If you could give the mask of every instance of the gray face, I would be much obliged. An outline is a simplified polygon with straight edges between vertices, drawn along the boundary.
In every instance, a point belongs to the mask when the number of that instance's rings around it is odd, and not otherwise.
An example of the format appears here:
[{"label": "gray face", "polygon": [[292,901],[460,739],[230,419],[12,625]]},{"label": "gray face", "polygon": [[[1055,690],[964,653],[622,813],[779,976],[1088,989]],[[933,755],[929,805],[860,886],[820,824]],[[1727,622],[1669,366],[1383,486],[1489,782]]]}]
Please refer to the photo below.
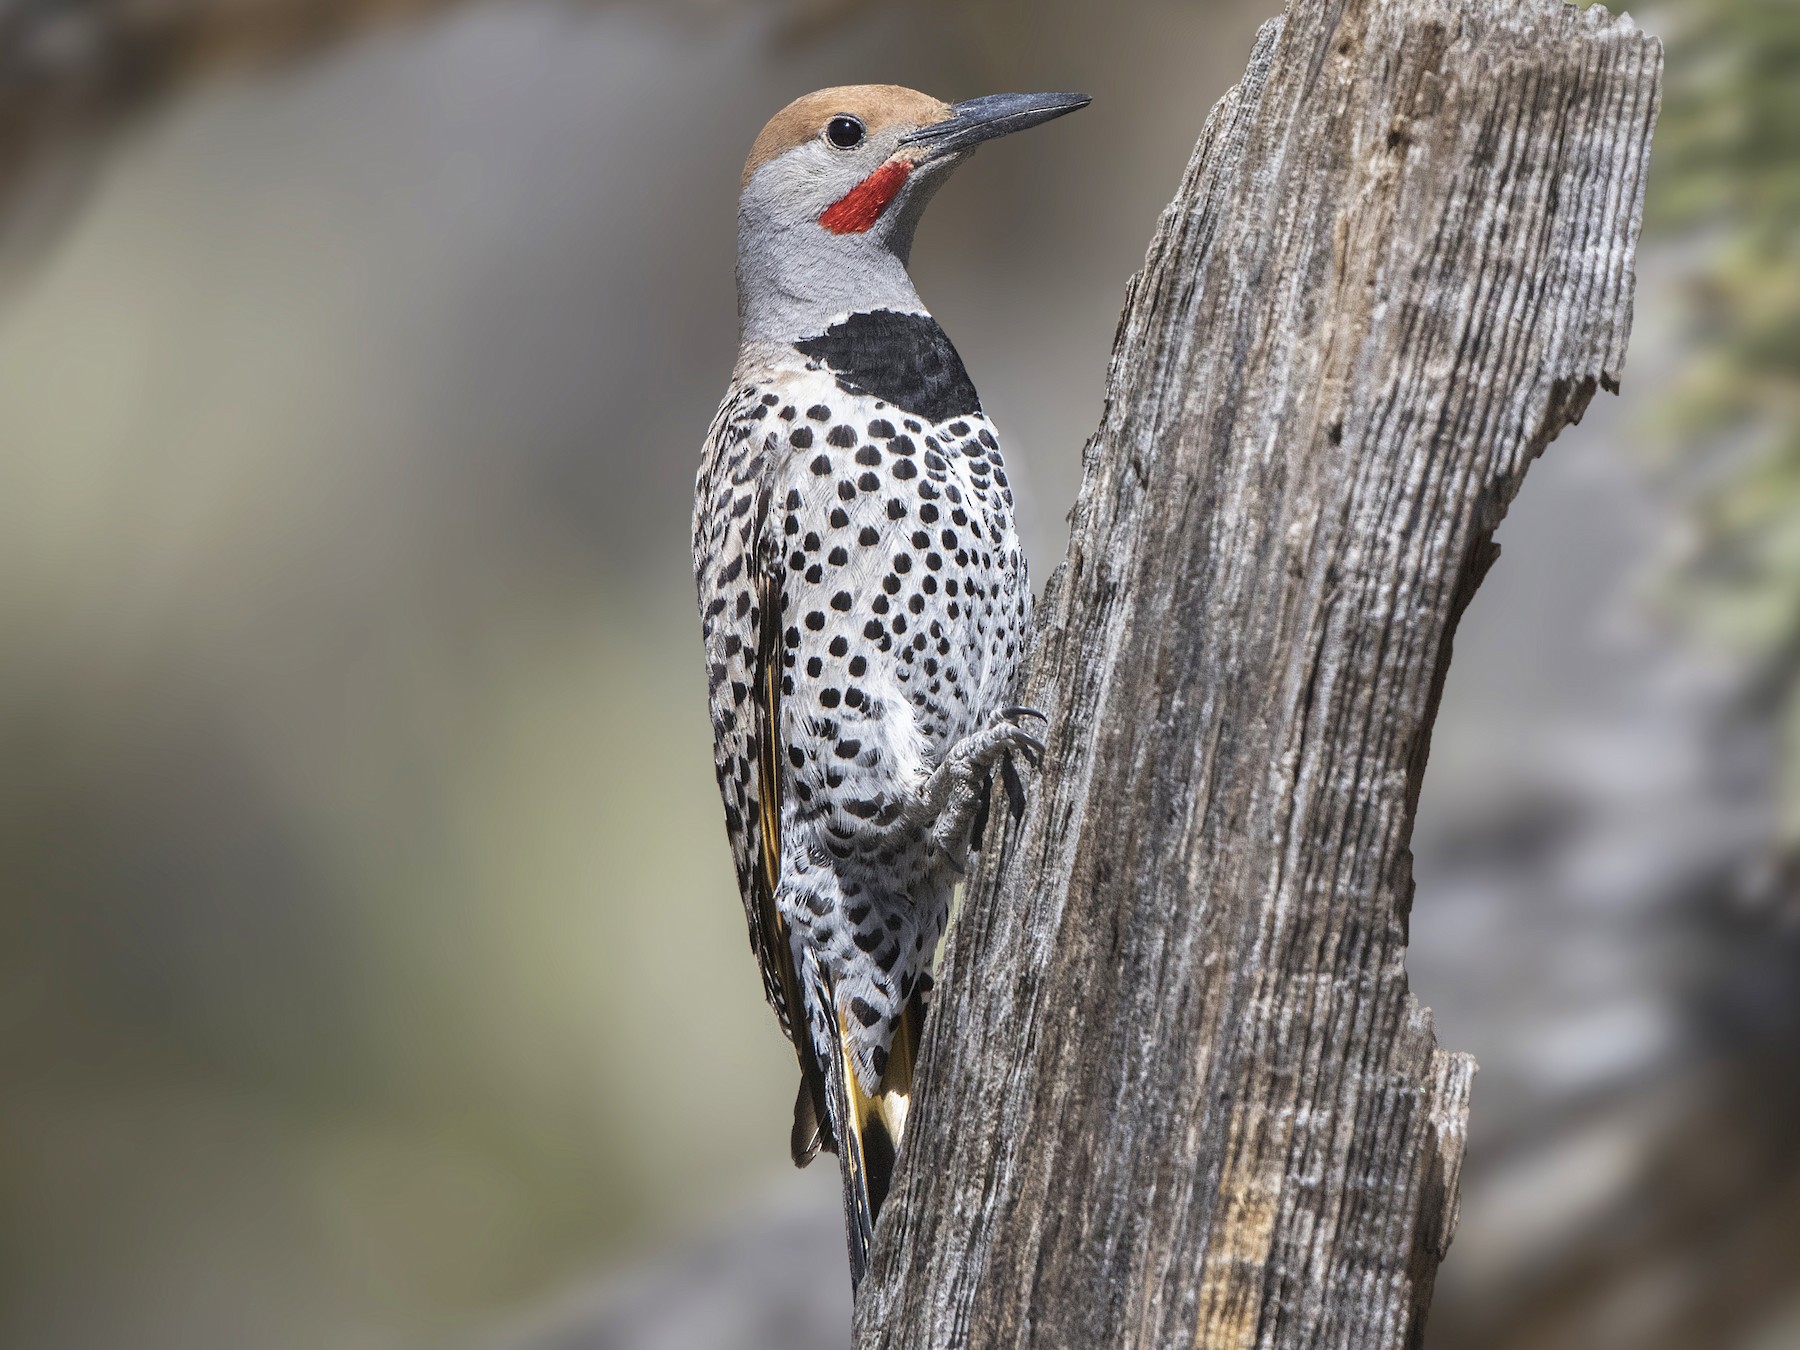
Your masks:
[{"label": "gray face", "polygon": [[926,203],[967,152],[946,155],[915,166],[867,229],[839,232],[820,220],[892,160],[908,127],[895,126],[867,133],[861,144],[841,149],[822,134],[779,155],[757,169],[746,184],[740,201],[738,271],[741,320],[745,339],[789,341],[823,332],[837,316],[878,307],[921,313],[924,308],[905,270],[916,227]]},{"label": "gray face", "polygon": [[919,163],[926,157],[921,151],[903,147],[902,142],[915,128],[903,123],[874,128],[853,114],[841,113],[829,118],[817,134],[770,160],[755,173],[745,189],[745,201],[753,199],[784,226],[817,225],[822,216],[890,162],[909,167],[907,182],[878,223],[883,225],[919,186],[939,184],[954,165],[967,157],[965,152]]}]

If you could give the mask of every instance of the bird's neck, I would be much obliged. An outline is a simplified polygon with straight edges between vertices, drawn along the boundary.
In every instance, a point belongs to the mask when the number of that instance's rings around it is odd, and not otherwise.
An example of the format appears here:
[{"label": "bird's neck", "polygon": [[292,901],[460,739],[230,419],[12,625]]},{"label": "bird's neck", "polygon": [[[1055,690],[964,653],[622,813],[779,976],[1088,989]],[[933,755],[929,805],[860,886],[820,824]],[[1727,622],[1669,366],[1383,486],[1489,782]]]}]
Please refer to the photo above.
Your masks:
[{"label": "bird's neck", "polygon": [[813,227],[803,226],[773,234],[757,229],[740,229],[737,271],[741,342],[745,347],[792,343],[820,334],[846,314],[878,310],[917,313],[926,312],[908,273],[904,258],[872,234],[836,236]]}]

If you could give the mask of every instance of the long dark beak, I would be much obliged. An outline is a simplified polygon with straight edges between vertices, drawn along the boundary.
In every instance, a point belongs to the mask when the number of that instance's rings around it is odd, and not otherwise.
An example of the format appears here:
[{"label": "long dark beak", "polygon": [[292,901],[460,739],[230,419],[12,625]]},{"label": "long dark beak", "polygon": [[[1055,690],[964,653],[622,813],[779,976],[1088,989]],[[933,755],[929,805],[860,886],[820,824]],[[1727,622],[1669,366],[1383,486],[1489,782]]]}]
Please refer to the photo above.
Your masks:
[{"label": "long dark beak", "polygon": [[953,105],[949,118],[920,128],[902,137],[899,144],[923,146],[929,160],[967,150],[985,141],[1043,123],[1087,106],[1092,101],[1085,93],[998,94],[977,98]]}]

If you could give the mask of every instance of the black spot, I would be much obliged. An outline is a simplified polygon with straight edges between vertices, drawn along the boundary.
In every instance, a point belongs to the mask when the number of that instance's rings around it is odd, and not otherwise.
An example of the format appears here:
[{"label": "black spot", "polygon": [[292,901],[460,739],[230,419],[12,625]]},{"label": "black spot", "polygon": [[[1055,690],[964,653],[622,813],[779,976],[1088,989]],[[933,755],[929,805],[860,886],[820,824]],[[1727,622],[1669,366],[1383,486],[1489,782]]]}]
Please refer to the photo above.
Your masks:
[{"label": "black spot", "polygon": [[873,1027],[881,1018],[879,1011],[860,998],[852,998],[850,1007],[853,1014],[864,1027]]},{"label": "black spot", "polygon": [[848,560],[847,550],[842,546],[835,546],[827,556],[827,561],[834,566],[844,566]]},{"label": "black spot", "polygon": [[847,513],[841,507],[833,509],[829,518],[830,525],[835,529],[839,529],[847,527],[849,520]]},{"label": "black spot", "polygon": [[808,409],[807,414],[809,419],[822,422],[830,420],[831,414],[830,409],[824,405],[816,404]]},{"label": "black spot", "polygon": [[832,472],[833,466],[831,458],[823,453],[811,460],[810,467],[812,472],[818,476],[827,476]]},{"label": "black spot", "polygon": [[919,512],[920,519],[928,524],[934,523],[938,520],[940,515],[938,507],[934,504],[928,502],[921,505]]},{"label": "black spot", "polygon": [[831,608],[840,612],[848,612],[852,606],[852,599],[848,591],[839,591],[832,598],[830,602]]},{"label": "black spot", "polygon": [[905,503],[898,497],[888,500],[886,511],[889,519],[897,521],[904,517],[907,509]]},{"label": "black spot", "polygon": [[847,739],[837,742],[835,752],[838,757],[844,759],[853,759],[861,752],[862,746],[861,741],[854,739]]},{"label": "black spot", "polygon": [[834,688],[827,688],[819,694],[819,703],[826,708],[834,708],[838,706],[841,697],[840,692]]},{"label": "black spot", "polygon": [[883,941],[883,934],[878,930],[872,930],[865,932],[856,932],[853,937],[856,946],[866,953],[873,952],[878,945]]},{"label": "black spot", "polygon": [[891,438],[896,434],[892,423],[885,419],[876,419],[868,425],[868,434],[872,437],[885,439]]},{"label": "black spot", "polygon": [[896,479],[903,480],[909,480],[917,476],[918,470],[916,465],[909,459],[901,459],[893,467],[893,474]]},{"label": "black spot", "polygon": [[864,637],[872,641],[876,640],[885,634],[885,626],[878,620],[872,619],[865,624],[863,631]]},{"label": "black spot", "polygon": [[882,586],[884,591],[890,595],[897,594],[901,588],[901,583],[897,575],[890,573],[883,579]]},{"label": "black spot", "polygon": [[821,631],[825,625],[825,617],[822,611],[813,611],[808,613],[804,621],[806,628],[813,632]]},{"label": "black spot", "polygon": [[893,560],[892,566],[897,573],[904,574],[909,573],[912,568],[912,558],[908,553],[897,553]]},{"label": "black spot", "polygon": [[857,491],[856,485],[847,479],[839,481],[837,489],[837,494],[842,501],[848,502],[854,499]]},{"label": "black spot", "polygon": [[795,429],[789,437],[790,445],[797,450],[804,450],[811,447],[813,443],[813,434],[810,428],[802,426]]},{"label": "black spot", "polygon": [[864,526],[859,533],[858,542],[862,547],[871,547],[878,543],[880,538],[879,532],[873,526]]},{"label": "black spot", "polygon": [[880,478],[873,471],[866,471],[858,478],[858,487],[865,492],[873,492],[879,490],[881,483]]},{"label": "black spot", "polygon": [[816,678],[822,673],[822,658],[815,655],[809,659],[806,669],[809,676]]},{"label": "black spot", "polygon": [[854,677],[861,677],[867,669],[866,659],[859,654],[849,662],[847,668],[849,673]]},{"label": "black spot", "polygon": [[881,462],[882,457],[880,452],[874,445],[865,445],[856,452],[856,462],[864,466],[871,467],[878,466]]},{"label": "black spot", "polygon": [[798,769],[804,767],[804,753],[798,746],[789,747],[788,757],[793,768]]},{"label": "black spot", "polygon": [[846,655],[848,648],[847,638],[839,634],[830,643],[828,649],[832,656],[840,658]]},{"label": "black spot", "polygon": [[855,431],[845,423],[833,427],[827,436],[827,441],[830,445],[842,449],[848,449],[856,445],[857,437]]}]

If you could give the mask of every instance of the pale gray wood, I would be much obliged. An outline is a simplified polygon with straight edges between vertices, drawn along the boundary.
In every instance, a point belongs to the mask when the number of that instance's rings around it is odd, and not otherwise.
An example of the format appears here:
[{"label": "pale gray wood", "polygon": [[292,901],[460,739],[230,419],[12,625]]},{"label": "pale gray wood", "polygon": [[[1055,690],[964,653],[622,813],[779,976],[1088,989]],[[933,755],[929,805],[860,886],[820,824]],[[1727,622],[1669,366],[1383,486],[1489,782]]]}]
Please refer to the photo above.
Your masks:
[{"label": "pale gray wood", "polygon": [[1473,1061],[1437,1049],[1429,1015],[1409,994],[1404,966],[1413,813],[1456,621],[1495,553],[1490,537],[1532,459],[1623,367],[1644,176],[1660,81],[1661,47],[1623,18],[1532,0],[1299,0],[1261,32],[1242,82],[1217,106],[1128,294],[1064,567],[1049,585],[1026,701],[1050,712],[1049,753],[1021,826],[994,833],[952,933],[902,1160],[856,1309],[861,1347],[1403,1346],[1419,1342],[1434,1273],[1453,1232]]}]

